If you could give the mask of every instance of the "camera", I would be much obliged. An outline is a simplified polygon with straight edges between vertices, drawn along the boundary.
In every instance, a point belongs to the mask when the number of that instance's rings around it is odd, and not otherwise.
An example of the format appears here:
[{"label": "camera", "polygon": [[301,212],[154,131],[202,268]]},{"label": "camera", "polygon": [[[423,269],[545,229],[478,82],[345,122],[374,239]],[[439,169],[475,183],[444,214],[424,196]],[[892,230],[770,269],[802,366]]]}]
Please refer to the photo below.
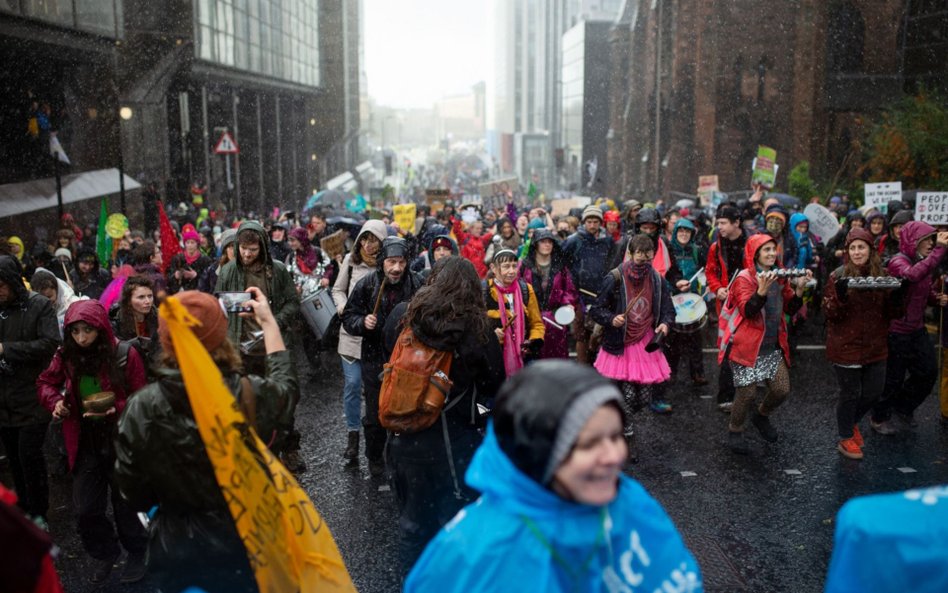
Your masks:
[{"label": "camera", "polygon": [[224,311],[230,314],[239,313],[249,313],[254,310],[244,304],[253,299],[253,295],[248,292],[217,292],[217,296]]}]

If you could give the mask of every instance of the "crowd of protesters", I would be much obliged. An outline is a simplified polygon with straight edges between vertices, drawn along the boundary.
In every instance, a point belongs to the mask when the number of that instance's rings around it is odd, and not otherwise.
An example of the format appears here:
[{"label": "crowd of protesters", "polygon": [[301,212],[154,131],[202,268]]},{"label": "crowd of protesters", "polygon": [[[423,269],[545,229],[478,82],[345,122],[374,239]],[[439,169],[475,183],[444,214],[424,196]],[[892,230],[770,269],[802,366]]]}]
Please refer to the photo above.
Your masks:
[{"label": "crowd of protesters", "polygon": [[[925,324],[928,306],[948,306],[944,285],[948,233],[912,219],[912,208],[893,202],[887,212],[851,210],[848,199],[836,198],[828,205],[844,222],[835,237],[815,237],[806,218],[757,189],[749,199],[706,208],[603,199],[555,217],[542,205],[519,207],[512,195],[501,208],[419,205],[413,228],[400,228],[387,211],[366,222],[329,219],[325,212],[219,219],[206,209],[175,209],[152,235],[133,230],[116,240],[108,261],[100,260],[96,230],[64,216],[51,244],[26,245],[18,236],[0,236],[0,433],[21,507],[41,530],[48,527],[47,461],[72,473],[78,527],[84,549],[94,561],[89,582],[105,583],[123,549],[128,553],[121,580],[135,582],[149,570],[169,586],[226,582],[229,591],[254,590],[249,568],[193,426],[174,352],[156,306],[174,294],[203,325],[195,331],[222,372],[233,396],[265,443],[296,474],[307,469],[294,419],[301,388],[293,352],[307,356],[314,379],[327,372],[314,352],[337,352],[344,378],[345,464],[358,467],[361,448],[371,476],[390,475],[398,505],[403,574],[421,558],[407,582],[407,590],[468,590],[487,575],[522,573],[544,579],[543,590],[573,590],[602,575],[624,582],[600,548],[636,532],[630,553],[641,554],[658,538],[664,554],[654,556],[648,590],[657,589],[678,569],[691,592],[700,590],[700,572],[670,521],[638,484],[620,475],[623,464],[637,460],[634,417],[642,410],[669,415],[675,407],[665,396],[670,380],[706,385],[704,323],[717,324],[718,409],[730,415],[728,445],[738,455],[752,451],[743,433],[748,421],[769,444],[780,440],[772,418],[792,392],[793,349],[799,328],[821,310],[826,324],[826,355],[839,381],[836,447],[845,458],[862,459],[861,419],[882,436],[913,429],[915,411],[935,386],[939,364]],[[433,351],[452,353],[440,421],[416,431],[392,431],[380,419],[380,396],[390,364],[406,336]],[[503,569],[485,564],[482,572],[443,583],[453,555],[496,545],[474,536],[506,513],[519,519],[517,536],[492,535],[514,551],[517,538],[550,551],[553,560],[538,568],[536,555]],[[331,296],[338,322],[316,336],[305,313],[309,280]],[[592,550],[576,575],[557,564],[555,539]],[[249,291],[252,301],[240,315],[224,312],[215,296]],[[146,534],[134,514],[158,506],[161,527]],[[681,302],[699,302],[708,313],[686,324],[677,317]],[[484,502],[446,532],[434,537],[479,491]],[[208,537],[175,550],[196,524]],[[878,287],[857,280],[890,276],[898,280]],[[200,546],[204,573],[187,558]],[[640,512],[655,514],[653,523],[635,525]],[[94,406],[102,393],[114,394],[102,410]]]}]

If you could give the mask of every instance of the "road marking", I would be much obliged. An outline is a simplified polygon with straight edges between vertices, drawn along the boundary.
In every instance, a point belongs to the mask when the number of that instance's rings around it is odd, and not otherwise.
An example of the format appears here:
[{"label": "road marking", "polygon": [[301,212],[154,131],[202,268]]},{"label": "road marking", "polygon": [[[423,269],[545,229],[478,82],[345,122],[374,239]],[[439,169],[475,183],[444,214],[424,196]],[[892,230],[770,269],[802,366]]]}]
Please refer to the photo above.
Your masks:
[{"label": "road marking", "polygon": [[895,468],[902,473],[908,474],[909,473],[918,473],[916,472],[918,471],[913,468],[909,467],[905,466],[907,467],[901,467]]},{"label": "road marking", "polygon": [[680,473],[681,477],[685,478],[692,477],[696,477],[697,473],[690,471],[682,471],[678,473]]},{"label": "road marking", "polygon": [[795,469],[787,469],[783,470],[786,475],[802,475],[802,471]]},{"label": "road marking", "polygon": [[391,490],[390,486],[388,485],[382,485],[378,487],[378,491],[381,492],[387,492]]}]

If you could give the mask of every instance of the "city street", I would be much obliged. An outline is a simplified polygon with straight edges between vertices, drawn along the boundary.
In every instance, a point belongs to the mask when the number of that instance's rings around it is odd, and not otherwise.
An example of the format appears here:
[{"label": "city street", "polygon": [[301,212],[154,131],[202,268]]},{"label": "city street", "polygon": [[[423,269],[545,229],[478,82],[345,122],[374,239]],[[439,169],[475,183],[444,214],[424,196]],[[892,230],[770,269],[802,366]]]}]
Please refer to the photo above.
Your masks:
[{"label": "city street", "polygon": [[[659,416],[647,411],[639,413],[639,462],[630,471],[664,506],[685,537],[701,565],[707,592],[812,593],[821,592],[831,550],[835,515],[844,501],[859,495],[900,490],[948,482],[948,427],[940,426],[936,397],[930,397],[916,415],[920,425],[913,434],[882,438],[864,424],[866,458],[858,462],[842,458],[835,449],[834,416],[835,379],[821,349],[802,349],[791,373],[791,397],[773,420],[781,435],[778,445],[768,445],[750,428],[751,456],[735,456],[725,446],[727,416],[717,411],[714,399],[716,363],[711,353],[704,355],[711,385],[699,390],[679,382],[672,386],[668,399],[676,407],[673,415]],[[300,480],[331,528],[356,585],[361,593],[395,592],[399,589],[396,552],[397,534],[394,497],[385,481],[370,478],[363,458],[359,469],[344,469],[341,454],[346,442],[341,407],[341,376],[336,355],[323,354],[325,372],[319,380],[304,380],[305,394],[298,410],[298,425],[304,436],[303,447],[309,468]],[[50,527],[63,552],[58,562],[67,590],[78,592],[95,590],[84,582],[85,559],[70,515],[69,478],[52,478],[53,504]],[[135,586],[118,584],[118,569],[103,591],[153,592],[147,581]],[[803,343],[815,344],[815,336],[807,336]]]}]

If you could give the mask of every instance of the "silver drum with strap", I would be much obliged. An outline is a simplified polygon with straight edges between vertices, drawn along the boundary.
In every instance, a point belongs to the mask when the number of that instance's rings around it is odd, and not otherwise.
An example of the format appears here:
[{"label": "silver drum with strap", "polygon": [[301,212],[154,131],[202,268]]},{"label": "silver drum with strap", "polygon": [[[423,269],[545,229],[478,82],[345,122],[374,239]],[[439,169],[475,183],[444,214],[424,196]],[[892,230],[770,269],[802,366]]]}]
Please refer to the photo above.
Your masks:
[{"label": "silver drum with strap", "polygon": [[675,321],[672,325],[672,330],[681,333],[688,334],[695,333],[703,329],[707,322],[707,305],[700,295],[693,293],[683,293],[672,296],[672,300],[676,314]]},{"label": "silver drum with strap", "polygon": [[311,330],[317,339],[322,339],[327,332],[331,324],[333,319],[337,314],[336,309],[329,290],[321,289],[306,295],[301,301],[300,307],[301,311]]}]

